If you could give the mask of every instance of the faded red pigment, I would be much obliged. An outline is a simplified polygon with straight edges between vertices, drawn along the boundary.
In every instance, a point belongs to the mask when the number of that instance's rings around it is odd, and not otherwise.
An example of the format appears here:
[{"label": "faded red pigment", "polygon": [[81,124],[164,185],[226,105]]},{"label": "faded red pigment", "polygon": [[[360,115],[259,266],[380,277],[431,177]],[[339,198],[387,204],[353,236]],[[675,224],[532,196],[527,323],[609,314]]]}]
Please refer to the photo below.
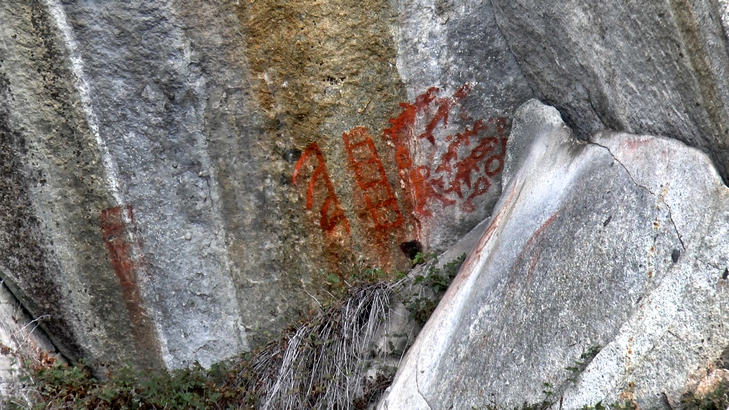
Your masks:
[{"label": "faded red pigment", "polygon": [[365,127],[358,127],[342,135],[347,152],[349,164],[353,171],[358,187],[364,193],[365,211],[370,213],[376,230],[381,231],[401,226],[403,222],[403,216],[398,206],[396,197],[386,175],[385,170],[379,157],[375,146]]},{"label": "faded red pigment", "polygon": [[[103,210],[100,215],[102,231],[105,243],[109,253],[112,265],[119,280],[122,288],[126,292],[135,292],[133,293],[128,295],[136,297],[137,280],[136,277],[136,267],[137,263],[131,258],[132,251],[132,247],[127,238],[127,224],[124,219],[130,220],[133,224],[133,211],[130,205],[119,206]],[[127,298],[125,294],[125,300],[134,300],[134,297]]]},{"label": "faded red pigment", "polygon": [[[542,235],[547,228],[550,227],[560,214],[560,212],[556,212],[535,231],[529,239],[518,256],[513,266],[518,269],[522,265],[525,254],[533,249],[536,242]],[[535,267],[541,255],[542,249],[536,247],[527,271],[527,276],[528,282],[530,281]]]},{"label": "faded red pigment", "polygon": [[306,209],[310,210],[313,208],[317,193],[322,191],[322,189],[317,189],[317,184],[323,183],[323,187],[324,195],[322,205],[320,209],[320,227],[327,232],[332,233],[338,225],[341,225],[347,233],[351,233],[349,223],[340,204],[327,170],[324,157],[317,143],[315,142],[307,147],[295,165],[292,182],[295,186],[297,183],[297,178],[308,159],[312,158],[316,160],[316,164],[307,186],[306,199]]},{"label": "faded red pigment", "polygon": [[[387,170],[366,127],[357,127],[342,134],[349,166],[356,184],[353,191],[352,212],[367,234],[366,253],[385,264],[392,259],[390,244],[419,238],[422,219],[432,216],[435,210],[456,206],[466,213],[475,211],[477,198],[490,191],[494,178],[502,171],[507,140],[507,120],[501,117],[475,121],[460,132],[443,137],[452,117],[459,113],[460,123],[471,121],[463,103],[473,89],[468,83],[449,96],[442,96],[440,88],[432,87],[417,97],[413,103],[400,103],[401,111],[397,117],[389,120],[390,127],[383,131],[384,145],[394,147],[394,158],[401,186],[392,186],[387,177]],[[317,209],[321,203],[319,224],[323,231],[331,233],[342,229],[350,234],[350,226],[338,199],[319,146],[315,141],[307,147],[295,165],[292,178],[294,185],[300,178],[309,178],[306,193],[306,209]],[[414,156],[416,152],[420,154],[416,159],[421,163],[417,165]],[[343,235],[328,235],[329,240]]]},{"label": "faded red pigment", "polygon": [[[473,203],[475,198],[488,192],[491,186],[490,179],[500,173],[503,168],[507,138],[505,134],[507,123],[504,117],[492,118],[487,121],[478,120],[463,132],[447,136],[444,140],[449,143],[446,152],[437,159],[434,133],[438,126],[447,127],[451,110],[471,92],[470,85],[465,85],[455,92],[453,96],[437,98],[438,88],[432,87],[416,98],[415,104],[401,103],[402,111],[398,117],[390,120],[391,127],[384,131],[384,138],[394,145],[396,153],[396,162],[403,185],[408,189],[413,206],[413,211],[416,216],[425,217],[432,216],[431,204],[436,201],[447,207],[459,204],[464,212],[472,212],[476,209]],[[429,142],[430,157],[428,164],[415,167],[411,156],[412,148],[420,139]],[[415,135],[416,122],[419,114],[429,116],[423,133]],[[491,133],[491,136],[484,137],[479,141],[477,136]],[[475,147],[471,148],[472,141],[476,143]]]},{"label": "faded red pigment", "polygon": [[131,205],[113,207],[101,211],[100,216],[101,229],[104,241],[109,254],[112,266],[120,283],[123,298],[129,314],[131,330],[140,364],[146,367],[163,367],[155,328],[149,319],[140,294],[137,278],[137,273],[145,268],[141,252],[141,245],[137,237],[133,214],[133,209]]}]

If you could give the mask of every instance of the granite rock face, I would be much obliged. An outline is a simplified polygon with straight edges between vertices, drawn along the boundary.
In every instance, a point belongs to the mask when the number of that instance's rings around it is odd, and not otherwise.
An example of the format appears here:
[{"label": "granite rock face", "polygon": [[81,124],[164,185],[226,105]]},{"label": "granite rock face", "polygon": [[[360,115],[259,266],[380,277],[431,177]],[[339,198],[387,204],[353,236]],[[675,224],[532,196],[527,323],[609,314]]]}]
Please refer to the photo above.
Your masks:
[{"label": "granite rock face", "polygon": [[725,181],[729,175],[729,61],[725,28],[729,19],[726,2],[713,0],[670,0],[631,2],[606,1],[600,2],[577,0],[542,2],[493,0],[499,26],[537,97],[559,109],[566,123],[583,139],[600,129],[660,135],[678,139],[709,154]]},{"label": "granite rock face", "polygon": [[[540,122],[522,122],[519,141],[509,139],[514,109],[535,95],[556,106],[581,140],[603,129],[669,136],[707,152],[722,176],[727,178],[727,28],[729,4],[724,0],[672,0],[632,3],[570,1],[543,3],[495,0],[342,0],[326,2],[261,0],[84,2],[19,0],[0,4],[0,198],[0,277],[32,317],[47,317],[40,325],[61,353],[72,360],[87,358],[101,367],[127,362],[143,366],[178,368],[197,362],[206,365],[255,348],[294,320],[299,312],[316,306],[333,274],[341,280],[370,267],[404,271],[417,251],[444,251],[491,213],[502,192],[502,174],[537,191],[542,185],[515,176],[530,166],[531,137],[543,134]],[[548,222],[543,231],[609,243],[605,235],[616,235],[636,248],[626,252],[608,251],[580,262],[594,270],[632,261],[653,276],[640,279],[622,270],[585,281],[614,290],[616,308],[589,330],[597,343],[607,343],[631,317],[639,293],[654,286],[659,270],[680,265],[690,255],[687,237],[704,225],[679,221],[685,200],[665,205],[682,176],[670,181],[668,194],[639,180],[640,166],[627,173],[602,145],[629,137],[601,137],[590,145],[569,139],[559,117],[543,115],[569,149],[557,148],[535,177],[557,191],[541,191],[544,205],[524,205],[522,231],[535,232],[531,224]],[[537,254],[536,244],[525,240],[503,246],[533,265],[524,272],[545,272],[561,244]],[[553,343],[579,343],[553,361],[563,363],[586,344],[564,319],[555,323]],[[603,231],[588,230],[600,218],[575,211],[604,199],[633,205],[617,210],[604,203]],[[721,220],[720,194],[705,194],[718,205],[705,212]],[[594,182],[611,188],[570,197]],[[655,157],[660,167],[679,167],[671,156]],[[651,217],[659,224],[653,234],[638,228]],[[656,240],[653,260],[637,252]],[[559,292],[553,293],[566,300],[584,295]],[[520,202],[505,196],[500,209]],[[492,226],[517,217],[503,214]],[[488,323],[490,312],[472,313]],[[501,295],[505,306],[517,302]],[[503,340],[516,344],[516,333]]]},{"label": "granite rock face", "polygon": [[[513,109],[532,92],[498,30],[490,2],[436,4],[441,20],[414,14],[420,5],[374,0],[363,2],[193,1],[70,2],[45,0],[1,3],[0,9],[0,114],[0,276],[31,315],[48,317],[40,324],[58,348],[69,359],[86,358],[100,366],[129,362],[142,366],[184,367],[198,361],[205,366],[260,345],[322,297],[329,272],[345,277],[365,268],[406,269],[416,250],[444,250],[489,214],[500,193],[500,177]],[[413,45],[436,52],[436,42],[442,53],[414,60]],[[418,69],[445,64],[448,69],[420,76]]]},{"label": "granite rock face", "polygon": [[632,399],[642,408],[677,408],[681,395],[697,386],[710,369],[723,366],[723,353],[729,342],[726,333],[729,259],[729,193],[706,154],[666,138],[607,132],[594,133],[589,142],[579,141],[563,123],[557,110],[532,100],[520,107],[514,119],[505,176],[509,180],[488,228],[403,361],[389,394],[380,404],[381,409],[465,409],[493,406],[508,408],[544,401],[544,382],[565,409]]}]

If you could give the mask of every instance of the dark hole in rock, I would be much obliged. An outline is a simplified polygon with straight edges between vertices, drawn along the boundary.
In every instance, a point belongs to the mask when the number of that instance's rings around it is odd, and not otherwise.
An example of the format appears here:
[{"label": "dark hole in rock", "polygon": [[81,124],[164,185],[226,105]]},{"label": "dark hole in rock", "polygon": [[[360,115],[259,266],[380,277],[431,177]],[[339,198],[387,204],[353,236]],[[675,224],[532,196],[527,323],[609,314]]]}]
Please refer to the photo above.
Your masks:
[{"label": "dark hole in rock", "polygon": [[421,243],[416,240],[411,240],[413,241],[403,242],[400,246],[400,248],[405,255],[411,260],[415,259],[416,255],[421,252],[423,248]]},{"label": "dark hole in rock", "polygon": [[291,149],[287,149],[283,154],[283,157],[287,162],[292,163],[296,162],[301,157],[302,153],[302,151],[298,149],[294,148],[289,148]]},{"label": "dark hole in rock", "polygon": [[678,249],[674,249],[671,254],[671,256],[673,263],[677,263],[680,257],[680,252]]}]

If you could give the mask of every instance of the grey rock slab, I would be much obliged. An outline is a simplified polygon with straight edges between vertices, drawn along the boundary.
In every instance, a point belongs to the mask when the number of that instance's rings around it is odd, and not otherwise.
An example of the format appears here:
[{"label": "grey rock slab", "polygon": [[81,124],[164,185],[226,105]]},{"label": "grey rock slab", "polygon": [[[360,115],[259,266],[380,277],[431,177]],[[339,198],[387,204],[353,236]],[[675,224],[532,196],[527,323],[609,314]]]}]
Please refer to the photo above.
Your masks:
[{"label": "grey rock slab", "polygon": [[727,42],[722,23],[727,21],[726,3],[713,0],[670,0],[634,2],[574,0],[543,2],[494,0],[493,4],[498,24],[536,96],[559,109],[567,124],[574,128],[579,138],[585,139],[600,128],[676,138],[709,154],[726,181],[729,170],[729,94]]},{"label": "grey rock slab", "polygon": [[175,14],[171,5],[145,1],[134,1],[126,4],[107,3],[99,4],[77,3],[58,6],[73,37],[65,37],[66,45],[83,65],[77,74],[88,86],[89,109],[97,120],[98,134],[107,151],[102,153],[112,165],[106,174],[116,176],[109,189],[117,192],[115,205],[131,207],[145,265],[138,273],[138,287],[157,330],[162,356],[167,366],[174,368],[189,365],[196,361],[206,366],[248,349],[246,337],[241,325],[237,294],[228,257],[224,225],[222,220],[216,174],[208,148],[208,138],[205,120],[209,91],[217,78],[205,74],[205,60],[183,28],[190,25]]},{"label": "grey rock slab", "polygon": [[505,169],[511,170],[508,184],[481,239],[403,361],[388,396],[380,403],[380,409],[469,409],[494,405],[502,409],[543,402],[545,385],[566,409],[632,399],[643,408],[659,408],[678,403],[681,394],[695,386],[729,344],[725,331],[727,286],[723,277],[727,268],[728,192],[707,155],[667,138],[604,132],[595,135],[590,142],[578,141],[561,121],[557,110],[532,99],[517,110],[509,148],[515,151]]},{"label": "grey rock slab", "polygon": [[[511,113],[532,92],[497,27],[491,2],[391,2],[387,0],[320,2],[171,1],[79,2],[47,0],[35,2],[5,2],[0,8],[0,84],[0,171],[0,276],[32,316],[48,316],[41,326],[68,359],[86,358],[99,365],[131,364],[180,368],[198,361],[205,366],[262,345],[325,294],[327,273],[347,274],[371,267],[400,270],[410,266],[400,244],[419,240],[426,251],[446,249],[490,213],[501,191],[500,176]],[[400,120],[401,142],[383,138]],[[404,151],[417,161],[405,166],[397,162]],[[428,103],[418,99],[435,86]]]},{"label": "grey rock slab", "polygon": [[[207,141],[233,132],[216,126],[215,114],[225,110],[207,97],[222,88],[243,99],[240,76],[229,78],[236,65],[226,64],[226,71],[207,66],[200,60],[218,62],[214,53],[201,57],[182,28],[193,28],[167,6],[141,1],[119,4],[64,3],[51,0],[24,5],[10,4],[0,6],[4,24],[0,51],[2,87],[2,138],[5,154],[2,205],[13,213],[4,213],[0,272],[8,285],[33,316],[50,316],[42,325],[63,354],[73,360],[83,357],[98,365],[113,365],[127,362],[147,367],[159,366],[182,367],[197,361],[206,366],[249,349],[230,263],[214,165]],[[255,126],[255,118],[247,118],[248,126]],[[249,109],[244,100],[238,109]],[[213,47],[201,41],[206,51]],[[219,27],[231,22],[223,19]]]}]

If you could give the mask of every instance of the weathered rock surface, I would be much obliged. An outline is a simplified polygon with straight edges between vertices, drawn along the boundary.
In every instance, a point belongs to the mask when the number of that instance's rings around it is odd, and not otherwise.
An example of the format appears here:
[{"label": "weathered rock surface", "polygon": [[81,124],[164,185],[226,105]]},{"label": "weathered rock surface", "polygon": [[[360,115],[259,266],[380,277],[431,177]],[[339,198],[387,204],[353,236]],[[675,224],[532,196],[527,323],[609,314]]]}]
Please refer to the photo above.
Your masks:
[{"label": "weathered rock surface", "polygon": [[17,300],[4,285],[0,282],[0,395],[3,401],[3,405],[8,405],[7,401],[11,400],[17,405],[30,407],[33,403],[31,398],[33,390],[28,379],[23,377],[28,375],[28,368],[37,365],[46,365],[63,360],[48,339],[38,327],[39,323],[49,318],[43,317],[34,320],[29,317]]},{"label": "weathered rock surface", "polygon": [[[86,358],[101,366],[127,362],[145,366],[184,367],[198,360],[205,366],[260,345],[323,295],[329,272],[341,276],[374,266],[403,270],[416,251],[444,251],[489,214],[501,194],[501,175],[514,176],[532,148],[528,138],[512,142],[511,164],[504,165],[513,109],[535,94],[556,105],[581,139],[602,128],[675,137],[708,153],[726,180],[728,158],[727,1],[671,0],[622,4],[576,0],[539,4],[527,1],[383,0],[315,2],[267,0],[80,2],[31,0],[0,3],[0,152],[0,277],[32,316],[49,316],[40,324],[66,358]],[[616,210],[600,223],[640,249],[653,238],[637,227],[648,217],[659,220],[654,273],[688,242],[665,222],[672,219],[681,235],[700,226],[680,222],[681,204],[653,208],[663,189],[643,190],[617,166],[604,169],[611,157],[604,148],[570,141],[570,157],[588,157],[592,162],[572,179],[558,177],[566,165],[554,158],[542,166],[542,181],[554,175],[560,190],[575,193],[588,184],[585,175],[610,188],[605,194],[619,204],[628,197],[634,207]],[[639,292],[656,281],[613,272],[603,285],[617,287],[621,309],[595,329],[597,342],[607,340],[625,323]],[[608,240],[587,228],[598,217],[576,216],[573,223],[548,214],[549,229],[582,235],[589,241]],[[616,266],[618,260],[646,262],[634,250],[624,254],[604,253],[585,262],[592,267]],[[567,206],[552,203],[523,210],[525,233],[549,211]],[[527,242],[508,245],[531,263],[547,266]],[[595,190],[574,202],[590,206],[603,198]],[[563,129],[559,118],[550,116],[553,129]],[[545,253],[562,254],[556,244]],[[556,340],[578,337],[568,331]]]},{"label": "weathered rock surface", "polygon": [[499,26],[525,75],[538,97],[559,109],[566,123],[574,128],[579,138],[584,139],[597,130],[606,129],[666,136],[681,140],[708,153],[726,182],[729,175],[729,61],[724,27],[729,20],[725,1],[705,0],[667,0],[632,2],[576,0],[543,2],[524,0],[493,0]]},{"label": "weathered rock surface", "polygon": [[[46,0],[0,3],[0,111],[0,275],[32,316],[49,315],[41,325],[65,356],[73,360],[84,357],[102,366],[128,362],[142,366],[182,367],[198,361],[205,366],[255,347],[294,319],[298,311],[314,305],[329,271],[340,275],[373,266],[405,270],[414,251],[443,250],[489,214],[500,193],[500,173],[513,110],[531,91],[497,28],[490,2],[420,5],[377,0],[324,2],[294,1],[193,1],[69,2]],[[414,60],[413,45],[435,53]],[[435,9],[440,21],[416,12]],[[443,67],[424,76],[418,69]]]},{"label": "weathered rock surface", "polygon": [[544,401],[545,382],[563,408],[569,409],[591,404],[633,400],[643,408],[677,408],[681,394],[696,387],[711,368],[723,366],[722,353],[727,347],[729,247],[729,192],[705,154],[667,138],[603,132],[593,135],[590,142],[577,141],[556,110],[531,99],[516,112],[506,173],[509,182],[485,233],[403,361],[389,394],[380,404],[381,409],[466,409],[487,407],[509,408]]}]

